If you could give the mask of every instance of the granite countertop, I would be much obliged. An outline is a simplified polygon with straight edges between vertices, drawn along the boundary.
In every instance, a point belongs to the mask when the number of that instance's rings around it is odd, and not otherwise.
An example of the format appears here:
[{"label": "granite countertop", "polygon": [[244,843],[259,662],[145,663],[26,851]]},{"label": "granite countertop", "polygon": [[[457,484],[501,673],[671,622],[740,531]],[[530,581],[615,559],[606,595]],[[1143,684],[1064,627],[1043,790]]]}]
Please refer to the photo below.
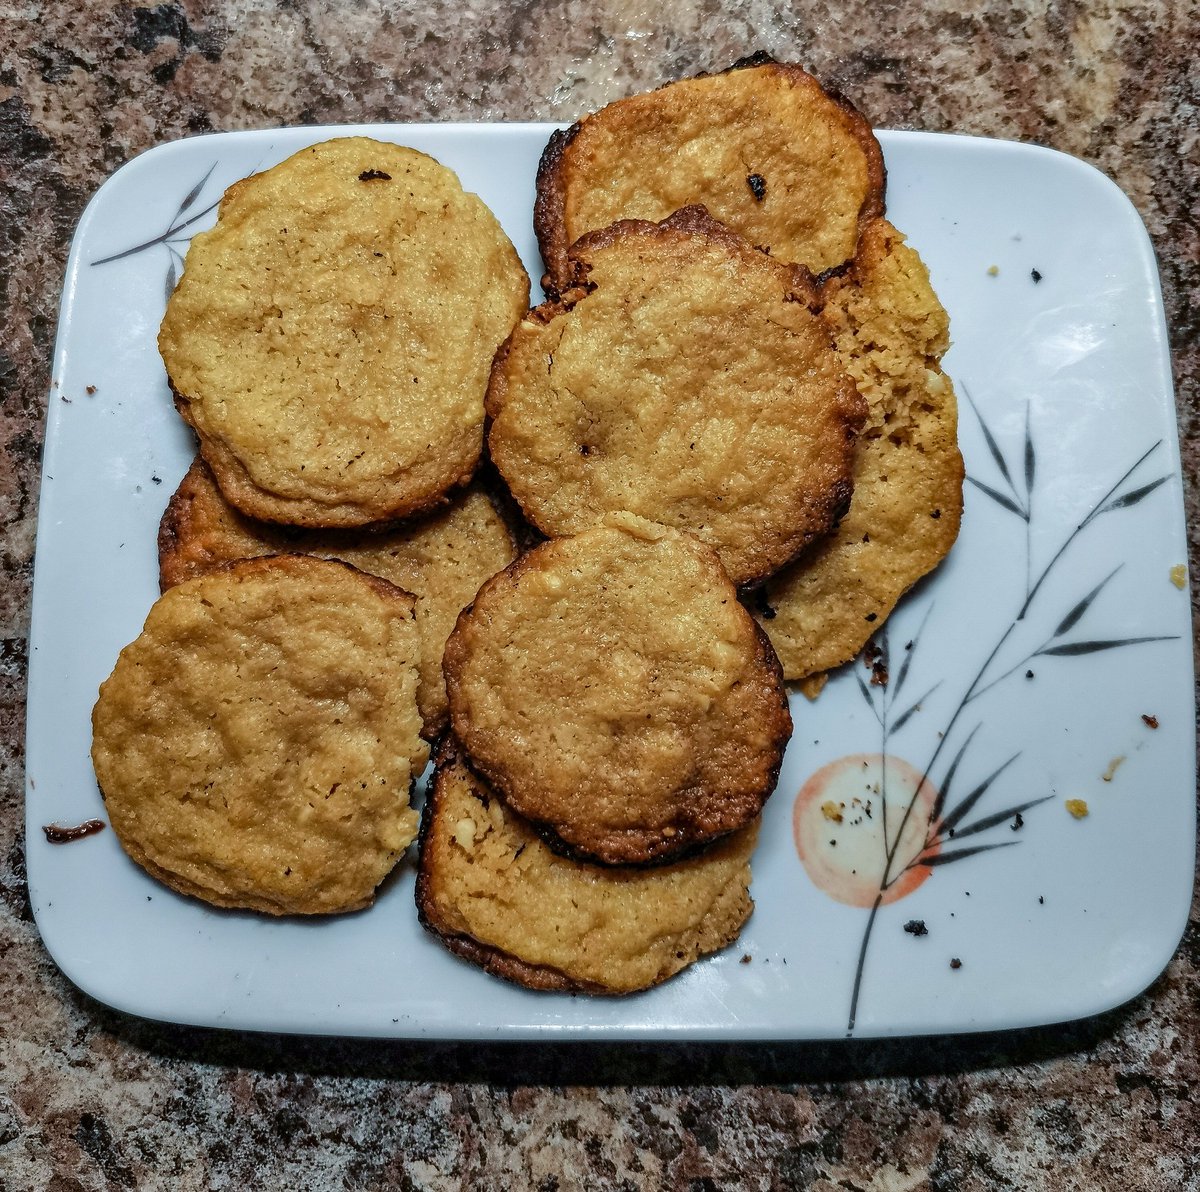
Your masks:
[{"label": "granite countertop", "polygon": [[25,672],[40,453],[57,308],[69,238],[87,199],[115,168],[151,145],[197,132],[319,122],[569,119],[621,95],[734,61],[757,48],[801,63],[850,96],[876,125],[1033,140],[1084,158],[1112,176],[1141,211],[1158,254],[1171,333],[1190,526],[1195,526],[1200,388],[1200,72],[1200,10],[1194,2],[1065,4],[881,5],[852,0],[779,9],[754,2],[461,3],[198,0],[153,5],[52,2],[0,7],[0,316],[0,568],[0,1189],[299,1187],[721,1187],[851,1189],[1200,1188],[1200,922],[1195,911],[1176,959],[1148,992],[1107,1015],[1068,1026],[970,1038],[766,1046],[449,1046],[247,1036],[154,1025],[98,1005],[62,977],[40,944],[25,889],[22,833]]}]

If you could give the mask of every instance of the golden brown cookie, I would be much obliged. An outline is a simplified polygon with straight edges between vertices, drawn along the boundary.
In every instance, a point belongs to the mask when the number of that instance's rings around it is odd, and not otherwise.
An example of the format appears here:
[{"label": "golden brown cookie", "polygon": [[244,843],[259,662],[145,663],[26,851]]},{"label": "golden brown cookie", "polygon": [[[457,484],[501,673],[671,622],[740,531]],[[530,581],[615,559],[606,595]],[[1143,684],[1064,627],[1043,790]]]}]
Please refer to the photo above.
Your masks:
[{"label": "golden brown cookie", "polygon": [[532,827],[512,810],[461,760],[452,738],[442,747],[424,811],[416,895],[421,922],[452,951],[496,975],[533,989],[623,994],[656,985],[734,940],[751,912],[749,860],[759,828],[758,819],[695,857],[658,867],[602,867],[570,860],[551,852]]},{"label": "golden brown cookie", "polygon": [[452,171],[413,149],[351,136],[310,146],[271,169],[243,180],[225,192],[216,227],[195,237],[159,333],[159,345],[180,412],[200,436],[201,449],[225,495],[242,512],[260,519],[317,527],[357,526],[410,515],[433,507],[474,472],[482,447],[483,395],[493,354],[528,306],[528,279],[508,238],[480,199],[464,192]]},{"label": "golden brown cookie", "polygon": [[235,559],[282,553],[300,553],[342,560],[367,573],[382,577],[416,597],[416,622],[421,641],[419,700],[425,739],[432,740],[444,730],[448,716],[441,660],[445,642],[461,610],[471,601],[481,584],[516,558],[513,535],[493,498],[477,483],[453,496],[450,504],[434,513],[375,532],[356,530],[299,531],[244,518],[224,500],[204,460],[197,458],[168,504],[159,529],[160,584],[163,590]]},{"label": "golden brown cookie", "polygon": [[535,228],[548,273],[543,281],[549,293],[561,292],[571,281],[568,247],[583,234],[629,218],[659,221],[686,205],[703,203],[716,218],[781,260],[801,263],[817,274],[854,256],[859,226],[882,214],[885,176],[881,151],[869,124],[845,98],[826,90],[802,68],[757,56],[727,71],[671,83],[655,91],[616,101],[550,138],[538,170]]},{"label": "golden brown cookie", "polygon": [[963,462],[957,443],[957,407],[952,384],[939,365],[949,342],[948,319],[930,284],[928,272],[919,256],[889,222],[879,219],[865,231],[859,255],[846,274],[825,281],[823,317],[835,334],[838,352],[869,405],[868,422],[858,443],[852,502],[836,533],[770,581],[761,595],[760,616],[790,680],[816,675],[853,658],[883,623],[904,591],[938,564],[956,540],[962,511]]},{"label": "golden brown cookie", "polygon": [[575,537],[552,540],[530,551],[485,584],[450,636],[444,658],[452,725],[474,766],[493,783],[515,810],[576,853],[612,865],[669,858],[749,824],[773,789],[792,725],[778,664],[767,640],[741,605],[714,552],[691,536],[622,513]]},{"label": "golden brown cookie", "polygon": [[410,594],[341,563],[298,556],[274,556],[235,563],[169,589],[152,607],[140,636],[123,650],[94,707],[92,759],[112,826],[128,854],[146,870],[178,891],[220,906],[249,908],[277,915],[330,913],[363,908],[416,834],[417,815],[409,806],[410,785],[428,758],[416,705],[418,638]]},{"label": "golden brown cookie", "polygon": [[624,510],[693,533],[716,549],[735,584],[757,581],[779,569],[834,525],[850,498],[855,436],[866,408],[834,353],[828,328],[808,307],[816,297],[807,271],[773,261],[697,208],[687,208],[659,224],[630,220],[582,238],[569,252],[572,284],[561,301],[545,304],[526,316],[497,355],[487,395],[490,454],[525,514],[548,537],[578,533],[609,511]]}]

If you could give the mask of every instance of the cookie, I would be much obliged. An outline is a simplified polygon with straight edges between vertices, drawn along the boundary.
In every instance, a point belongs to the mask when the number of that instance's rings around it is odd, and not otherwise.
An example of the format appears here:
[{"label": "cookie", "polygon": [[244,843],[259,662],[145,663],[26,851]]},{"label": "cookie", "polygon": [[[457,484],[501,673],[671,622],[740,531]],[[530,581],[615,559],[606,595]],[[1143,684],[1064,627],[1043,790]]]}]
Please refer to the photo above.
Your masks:
[{"label": "cookie", "polygon": [[557,855],[462,761],[452,740],[441,750],[424,811],[416,897],[421,923],[454,952],[491,973],[533,989],[621,995],[656,985],[735,940],[752,909],[749,863],[759,825],[757,820],[693,858],[653,868],[604,867],[580,863]]},{"label": "cookie", "polygon": [[779,668],[768,642],[741,605],[714,552],[691,536],[622,513],[574,537],[552,540],[528,552],[485,584],[447,641],[444,659],[452,726],[473,764],[517,811],[572,853],[612,865],[660,861],[743,827],[756,817],[774,787],[791,723]]},{"label": "cookie", "polygon": [[551,294],[561,292],[571,281],[568,247],[583,234],[629,218],[659,221],[689,204],[704,204],[713,216],[781,260],[803,264],[817,274],[854,256],[860,226],[883,213],[885,174],[881,151],[869,124],[845,98],[825,89],[802,68],[757,56],[725,72],[674,82],[651,92],[616,101],[551,137],[538,169],[535,227],[547,273],[543,283]]},{"label": "cookie", "polygon": [[487,397],[490,455],[529,521],[549,537],[578,533],[606,512],[622,510],[693,533],[714,547],[736,585],[758,581],[782,567],[833,526],[850,499],[855,437],[866,408],[833,350],[828,327],[808,308],[816,295],[806,270],[776,263],[697,208],[687,208],[662,222],[626,221],[580,239],[570,250],[571,284],[561,300],[542,305],[521,321],[495,359]]},{"label": "cookie", "polygon": [[202,459],[196,459],[163,513],[158,540],[162,590],[233,560],[270,554],[297,553],[341,560],[404,589],[416,597],[416,622],[421,644],[420,677],[417,696],[426,740],[434,740],[445,728],[448,716],[441,660],[444,644],[457,618],[485,580],[509,564],[516,556],[512,532],[493,498],[478,482],[453,496],[449,504],[434,513],[375,532],[356,530],[295,530],[244,518],[225,501]]},{"label": "cookie", "polygon": [[838,352],[869,406],[868,422],[858,442],[851,506],[834,534],[797,563],[769,581],[761,596],[759,617],[777,651],[789,680],[818,675],[853,658],[880,627],[905,591],[942,561],[957,537],[962,511],[963,463],[957,440],[957,408],[953,385],[939,364],[949,342],[948,320],[918,254],[887,221],[878,220],[866,230],[858,257],[848,272],[828,279],[823,286],[823,317],[834,332]]},{"label": "cookie", "polygon": [[416,704],[418,641],[411,595],[343,564],[300,556],[277,556],[238,562],[170,588],[152,607],[140,636],[122,652],[94,707],[92,759],[110,822],[126,852],[150,874],[182,893],[225,907],[248,908],[276,915],[333,913],[364,907],[416,834],[417,816],[409,805],[410,786],[428,759]]},{"label": "cookie", "polygon": [[227,499],[249,517],[313,527],[359,526],[430,510],[474,473],[482,449],[483,395],[493,354],[528,306],[528,279],[508,238],[480,199],[464,192],[452,171],[413,149],[351,136],[310,146],[265,172],[248,177],[226,191],[215,228],[194,238],[161,327],[159,344],[178,409],[199,435],[201,450]]}]

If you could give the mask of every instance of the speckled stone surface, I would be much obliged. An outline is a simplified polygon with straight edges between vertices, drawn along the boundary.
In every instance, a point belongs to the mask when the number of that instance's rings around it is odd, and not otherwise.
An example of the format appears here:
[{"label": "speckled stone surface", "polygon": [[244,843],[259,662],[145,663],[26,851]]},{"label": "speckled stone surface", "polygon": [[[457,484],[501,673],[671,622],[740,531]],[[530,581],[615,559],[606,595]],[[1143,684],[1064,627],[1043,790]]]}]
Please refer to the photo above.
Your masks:
[{"label": "speckled stone surface", "polygon": [[1037,141],[1085,158],[1110,174],[1138,205],[1158,251],[1172,340],[1194,556],[1200,388],[1200,8],[1183,0],[908,4],[605,0],[594,4],[361,0],[348,4],[219,0],[161,4],[12,0],[0,7],[0,803],[0,1189],[477,1188],[1155,1189],[1200,1188],[1200,927],[1196,913],[1168,973],[1130,1005],[1079,1025],[978,1038],[829,1046],[460,1047],[249,1037],[151,1025],[103,1008],[68,985],[42,949],[27,906],[22,845],[24,681],[40,448],[59,291],[70,233],[88,197],[117,166],[153,144],[196,132],[312,121],[568,119],[623,94],[727,63],[758,48],[802,63],[850,95],[878,126],[976,133]]}]

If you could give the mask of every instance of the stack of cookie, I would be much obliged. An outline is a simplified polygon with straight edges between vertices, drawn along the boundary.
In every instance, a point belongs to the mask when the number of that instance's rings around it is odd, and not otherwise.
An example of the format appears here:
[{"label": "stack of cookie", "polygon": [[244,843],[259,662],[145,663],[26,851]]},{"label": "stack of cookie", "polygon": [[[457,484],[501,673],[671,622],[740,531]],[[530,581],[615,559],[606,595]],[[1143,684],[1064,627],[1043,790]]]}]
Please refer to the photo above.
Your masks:
[{"label": "stack of cookie", "polygon": [[[523,319],[494,360],[487,398],[490,456],[529,523],[551,540],[486,584],[449,639],[444,660],[453,735],[443,746],[425,818],[418,896],[423,921],[457,953],[532,987],[624,992],[656,983],[735,937],[750,909],[748,860],[762,803],[773,788],[790,727],[781,678],[801,680],[815,696],[828,669],[855,657],[907,588],[943,557],[958,532],[962,481],[953,390],[939,368],[948,328],[921,261],[884,217],[884,167],[877,141],[861,115],[797,67],[754,59],[720,75],[689,80],[613,104],[551,138],[539,168],[535,217],[548,299]],[[775,648],[734,598],[740,588]]]},{"label": "stack of cookie", "polygon": [[227,191],[215,229],[195,238],[158,338],[178,410],[198,435],[199,455],[164,514],[159,541],[163,597],[101,691],[92,753],[114,828],[132,857],[175,888],[217,904],[282,913],[322,913],[362,906],[417,832],[408,788],[437,741],[422,827],[417,899],[421,921],[458,955],[531,988],[623,993],[652,986],[735,939],[751,910],[749,858],[792,731],[784,680],[803,680],[814,694],[825,672],[855,656],[907,587],[939,561],[957,534],[962,480],[952,388],[939,368],[948,328],[920,260],[884,218],[884,165],[864,118],[798,67],[757,60],[615,103],[551,138],[538,172],[535,227],[546,268],[544,303],[528,311],[528,279],[493,216],[441,166],[415,151],[354,137],[314,146]]},{"label": "stack of cookie", "polygon": [[114,830],[130,856],[172,887],[219,905],[284,914],[330,913],[363,907],[417,834],[410,792],[448,718],[440,652],[458,614],[484,581],[516,556],[513,528],[494,487],[474,480],[483,454],[484,395],[492,357],[528,305],[529,283],[515,251],[489,210],[448,169],[414,150],[359,137],[316,144],[225,193],[214,230],[195,237],[158,341],[178,410],[197,433],[200,454],[168,505],[159,535],[162,597],[102,688],[94,714],[93,761]]}]

